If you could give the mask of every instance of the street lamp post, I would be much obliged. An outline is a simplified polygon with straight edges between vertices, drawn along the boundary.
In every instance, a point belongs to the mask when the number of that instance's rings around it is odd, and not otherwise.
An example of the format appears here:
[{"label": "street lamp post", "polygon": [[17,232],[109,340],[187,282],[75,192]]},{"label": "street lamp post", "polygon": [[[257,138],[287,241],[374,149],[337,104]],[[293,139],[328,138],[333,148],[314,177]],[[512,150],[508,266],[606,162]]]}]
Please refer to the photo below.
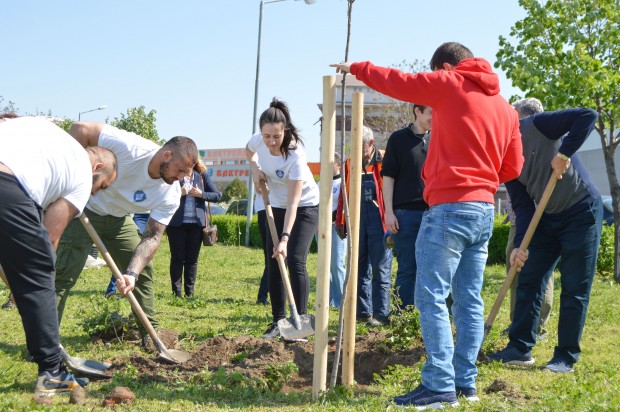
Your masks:
[{"label": "street lamp post", "polygon": [[86,110],[88,111],[79,112],[78,117],[78,121],[81,121],[81,115],[87,113],[95,111],[103,110],[107,108],[107,106],[103,105],[94,109]]},{"label": "street lamp post", "polygon": [[[252,136],[256,133],[257,112],[257,108],[259,84],[260,62],[261,41],[263,9],[264,4],[277,3],[277,2],[288,1],[286,0],[261,0],[259,8],[258,42],[257,49],[255,84],[253,111]],[[249,173],[248,192],[248,196],[246,216],[247,218],[246,225],[245,246],[249,246],[250,240],[250,225],[253,212],[254,190],[251,167]],[[317,0],[304,0],[305,3],[309,5],[314,4]]]}]

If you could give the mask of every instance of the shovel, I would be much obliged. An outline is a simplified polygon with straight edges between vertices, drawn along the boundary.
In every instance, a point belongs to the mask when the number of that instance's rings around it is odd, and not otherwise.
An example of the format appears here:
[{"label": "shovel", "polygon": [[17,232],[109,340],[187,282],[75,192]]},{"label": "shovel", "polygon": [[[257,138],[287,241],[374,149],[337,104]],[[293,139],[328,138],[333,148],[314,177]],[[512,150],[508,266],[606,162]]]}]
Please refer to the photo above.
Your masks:
[{"label": "shovel", "polygon": [[[299,315],[297,310],[288,275],[288,273],[283,256],[279,253],[276,258],[285,289],[287,299],[290,307],[291,317],[282,319],[278,321],[278,327],[281,335],[284,340],[290,340],[302,339],[315,334],[315,320],[314,316],[309,314]],[[269,202],[268,193],[265,182],[261,180],[260,185],[265,207],[268,223],[274,246],[278,244],[279,240],[271,206]]]},{"label": "shovel", "polygon": [[[540,201],[537,206],[534,214],[530,222],[523,239],[519,248],[521,250],[526,251],[550,197],[551,196],[557,182],[557,179],[554,173],[552,173]],[[484,332],[483,341],[485,340],[491,330],[493,323],[507,292],[511,285],[517,273],[517,268],[514,264],[510,269],[504,282],[500,290],[493,306],[484,325]]]},{"label": "shovel", "polygon": [[111,363],[102,363],[97,361],[84,359],[70,356],[61,344],[59,345],[62,357],[66,365],[75,372],[90,377],[108,379],[113,377],[105,372],[111,367]]},{"label": "shovel", "polygon": [[[70,356],[61,344],[60,346],[61,355],[65,362],[65,364],[75,372],[83,374],[83,375],[95,378],[111,378],[111,375],[105,373],[105,371],[111,367],[111,363],[104,363]],[[0,277],[9,289],[10,291],[10,287],[2,268],[0,265]],[[14,298],[10,294],[10,298],[14,303]]]},{"label": "shovel", "polygon": [[[191,355],[189,353],[173,349],[167,349],[158,336],[152,325],[144,313],[132,292],[125,294],[130,303],[133,310],[145,328],[159,352],[159,359],[170,363],[177,364],[185,362],[190,359]],[[122,279],[122,275],[99,236],[87,217],[84,213],[80,216],[80,220],[102,255],[108,266],[111,270],[116,280]]]}]

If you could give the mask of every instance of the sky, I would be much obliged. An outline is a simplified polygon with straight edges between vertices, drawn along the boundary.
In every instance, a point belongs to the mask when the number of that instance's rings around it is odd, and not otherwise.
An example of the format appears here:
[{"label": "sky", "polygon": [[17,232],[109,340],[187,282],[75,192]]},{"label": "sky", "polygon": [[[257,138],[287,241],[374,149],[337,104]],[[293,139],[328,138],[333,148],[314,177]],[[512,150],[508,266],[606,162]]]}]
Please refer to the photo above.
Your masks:
[{"label": "sky", "polygon": [[[158,136],[166,140],[176,135],[192,137],[200,149],[244,147],[252,133],[260,0],[143,0],[69,1],[21,0],[2,3],[0,10],[0,35],[4,40],[0,49],[0,96],[15,103],[21,115],[52,112],[54,116],[77,119],[79,113],[105,105],[107,109],[83,114],[81,120],[102,121],[118,117],[129,108],[144,105],[147,111],[156,110]],[[288,103],[293,121],[300,130],[310,162],[319,160],[320,133],[318,104],[322,102],[322,77],[336,72],[327,65],[344,60],[347,28],[347,0],[317,0],[311,6],[300,0],[285,0],[264,5],[258,101],[258,116],[267,107],[274,96]],[[511,27],[526,15],[516,0],[446,0],[439,2],[408,0],[357,0],[353,3],[349,61],[369,60],[378,65],[393,66],[405,61],[423,60],[428,63],[436,47],[447,41],[457,41],[469,47],[475,55],[494,63],[500,35],[508,37]],[[505,98],[520,93],[497,68],[502,94]]]}]

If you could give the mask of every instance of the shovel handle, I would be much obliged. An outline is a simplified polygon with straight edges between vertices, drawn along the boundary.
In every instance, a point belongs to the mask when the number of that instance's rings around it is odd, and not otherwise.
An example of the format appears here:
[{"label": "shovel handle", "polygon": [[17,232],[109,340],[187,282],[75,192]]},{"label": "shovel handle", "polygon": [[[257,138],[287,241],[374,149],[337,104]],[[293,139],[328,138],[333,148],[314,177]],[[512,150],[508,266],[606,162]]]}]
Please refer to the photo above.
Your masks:
[{"label": "shovel handle", "polygon": [[[85,213],[82,213],[79,218],[84,227],[102,255],[108,266],[111,270],[116,280],[120,280],[123,279],[120,271],[91,223]],[[131,290],[125,295],[129,301],[132,308],[156,346],[164,355],[173,359],[169,354],[157,335],[157,334]]]},{"label": "shovel handle", "polygon": [[[284,258],[280,253],[276,257],[285,289],[291,312],[295,325],[294,325],[298,330],[301,326],[301,321],[296,306]],[[272,209],[269,200],[268,192],[265,181],[261,179],[260,186],[270,231],[274,247],[278,245],[279,240]]]},{"label": "shovel handle", "polygon": [[[557,182],[557,178],[554,172],[552,173],[540,201],[537,206],[534,214],[529,224],[526,232],[519,248],[521,251],[526,251],[532,238],[546,206],[552,194]],[[487,337],[492,327],[494,321],[498,313],[502,303],[516,275],[517,271],[516,265],[512,265],[500,290],[492,308],[484,325],[484,332],[483,341]]]}]

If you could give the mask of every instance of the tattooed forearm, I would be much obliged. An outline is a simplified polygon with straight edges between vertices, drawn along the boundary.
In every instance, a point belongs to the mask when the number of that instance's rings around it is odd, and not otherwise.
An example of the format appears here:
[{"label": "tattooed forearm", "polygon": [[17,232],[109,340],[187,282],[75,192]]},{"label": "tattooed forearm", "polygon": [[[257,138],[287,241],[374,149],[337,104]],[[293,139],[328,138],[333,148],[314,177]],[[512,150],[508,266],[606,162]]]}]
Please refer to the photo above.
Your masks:
[{"label": "tattooed forearm", "polygon": [[150,218],[149,218],[141,241],[138,245],[127,268],[127,271],[132,271],[136,273],[141,273],[144,268],[153,257],[159,245],[166,226]]}]

